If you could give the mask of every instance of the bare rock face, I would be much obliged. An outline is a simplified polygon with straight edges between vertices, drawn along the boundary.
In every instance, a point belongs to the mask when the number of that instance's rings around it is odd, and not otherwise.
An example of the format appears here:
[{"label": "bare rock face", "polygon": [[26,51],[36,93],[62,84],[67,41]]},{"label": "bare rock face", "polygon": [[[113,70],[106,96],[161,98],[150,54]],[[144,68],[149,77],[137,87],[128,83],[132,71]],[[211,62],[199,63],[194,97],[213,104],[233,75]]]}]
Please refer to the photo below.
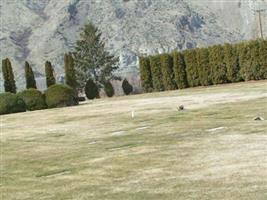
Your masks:
[{"label": "bare rock face", "polygon": [[[219,43],[234,42],[257,38],[259,34],[258,17],[254,10],[261,8],[267,8],[267,0],[236,0],[228,1],[206,0],[197,1],[193,0],[166,0],[162,1],[150,0],[111,0],[107,1],[97,0],[86,1],[82,0],[44,0],[40,1],[30,0],[2,0],[0,6],[1,25],[0,30],[0,52],[1,58],[10,57],[12,61],[19,88],[23,88],[24,78],[23,69],[24,61],[28,60],[32,65],[36,74],[39,88],[44,89],[45,87],[43,75],[44,71],[44,61],[49,60],[54,64],[58,78],[63,74],[63,54],[73,49],[76,41],[79,37],[80,28],[89,20],[99,27],[102,32],[108,50],[120,57],[120,69],[118,73],[123,77],[127,77],[137,90],[140,86],[138,73],[138,55],[169,52],[175,49],[179,50],[210,45]],[[262,13],[264,34],[267,35],[267,11]]]}]

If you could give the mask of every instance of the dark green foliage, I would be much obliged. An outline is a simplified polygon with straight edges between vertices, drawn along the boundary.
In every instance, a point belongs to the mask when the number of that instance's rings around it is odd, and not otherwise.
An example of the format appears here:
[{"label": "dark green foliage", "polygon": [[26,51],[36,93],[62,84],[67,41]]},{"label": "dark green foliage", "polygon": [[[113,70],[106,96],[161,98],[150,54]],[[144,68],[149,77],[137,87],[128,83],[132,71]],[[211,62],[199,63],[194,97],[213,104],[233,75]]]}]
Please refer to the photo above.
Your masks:
[{"label": "dark green foliage", "polygon": [[151,72],[149,58],[145,57],[139,57],[139,62],[141,78],[141,82],[142,88],[143,88],[145,92],[152,92],[153,90],[153,86]]},{"label": "dark green foliage", "polygon": [[95,82],[91,79],[89,79],[86,83],[85,88],[85,92],[86,96],[88,99],[92,99],[99,98],[99,89]]},{"label": "dark green foliage", "polygon": [[215,46],[209,48],[209,62],[211,69],[211,75],[212,83],[215,84],[219,84],[226,83],[228,82],[227,77],[227,72],[226,65],[224,59],[224,51],[223,46],[219,45],[215,45]]},{"label": "dark green foliage", "polygon": [[128,81],[127,79],[124,79],[122,83],[122,87],[124,94],[128,95],[133,91],[133,87],[132,86]]},{"label": "dark green foliage", "polygon": [[267,79],[267,40],[259,40],[259,51],[260,53],[259,58],[260,70],[261,78],[263,79]]},{"label": "dark green foliage", "polygon": [[240,74],[239,71],[240,70],[239,63],[239,57],[237,49],[237,45],[227,44],[225,44],[224,47],[224,61],[226,65],[227,73],[227,79],[231,82],[237,82],[241,80]]},{"label": "dark green foliage", "polygon": [[25,63],[25,71],[26,87],[27,89],[31,88],[35,88],[36,90],[37,86],[36,88],[36,83],[35,79],[34,74],[31,67],[27,61]]},{"label": "dark green foliage", "polygon": [[26,105],[26,109],[30,111],[37,110],[39,110],[47,108],[47,107],[44,96],[41,92],[36,89],[32,88],[28,89],[18,93],[18,96],[24,101]]},{"label": "dark green foliage", "polygon": [[74,67],[74,61],[72,56],[71,53],[69,53],[64,55],[64,61],[65,77],[65,83],[71,87],[75,90],[76,90],[77,84],[75,72]]},{"label": "dark green foliage", "polygon": [[167,54],[162,54],[160,57],[161,64],[161,68],[163,80],[163,82],[165,90],[172,90],[177,89],[177,86],[175,82],[173,70],[173,59],[171,55]]},{"label": "dark green foliage", "polygon": [[105,83],[104,86],[104,90],[107,96],[110,97],[114,96],[114,89],[110,81],[109,81]]},{"label": "dark green foliage", "polygon": [[2,60],[2,69],[4,81],[4,85],[5,91],[6,92],[16,93],[16,85],[13,72],[12,66],[10,61],[7,57],[6,59]]},{"label": "dark green foliage", "polygon": [[183,54],[179,52],[174,52],[173,55],[173,69],[176,83],[178,87],[178,89],[182,89],[188,87],[186,72],[186,67]]},{"label": "dark green foliage", "polygon": [[197,57],[196,53],[197,53],[196,49],[190,49],[192,50],[188,50],[184,51],[184,57],[186,65],[186,70],[188,85],[191,87],[198,86],[200,85],[199,76],[199,72],[198,68]]},{"label": "dark green foliage", "polygon": [[200,48],[196,50],[197,55],[197,60],[199,76],[200,85],[205,86],[210,85],[212,84],[211,75],[211,68],[209,62],[209,49],[207,48]]},{"label": "dark green foliage", "polygon": [[8,92],[4,93],[1,93],[0,96],[0,115],[5,114],[21,112],[25,112],[26,111],[26,107],[24,102],[18,95]]},{"label": "dark green foliage", "polygon": [[75,91],[69,86],[61,84],[55,84],[51,86],[45,91],[45,98],[48,108],[52,108],[70,106],[76,105],[78,104],[78,100],[76,96]]},{"label": "dark green foliage", "polygon": [[150,63],[151,72],[153,89],[155,91],[163,91],[164,89],[163,81],[162,78],[161,67],[160,56],[158,55],[156,56],[151,56],[149,57]]},{"label": "dark green foliage", "polygon": [[45,70],[46,80],[47,88],[55,84],[56,82],[54,75],[54,71],[52,67],[51,62],[47,61],[45,63]]},{"label": "dark green foliage", "polygon": [[74,53],[73,51],[77,83],[78,83],[78,89],[81,90],[83,89],[88,79],[92,79],[96,83],[99,88],[103,86],[106,80],[120,79],[114,75],[114,71],[118,69],[119,58],[109,53],[105,48],[105,44],[102,39],[100,30],[90,22],[84,26],[80,35],[80,40],[77,40]]},{"label": "dark green foliage", "polygon": [[[145,91],[151,91],[150,79],[149,75],[151,67],[151,73],[153,85],[153,91],[169,90],[174,87],[173,82],[174,80],[178,88],[192,87],[202,85],[204,86],[208,85],[242,81],[267,79],[267,40],[260,39],[258,40],[250,41],[232,45],[233,44],[217,45],[206,48],[202,48],[192,49],[181,52],[174,52],[171,54],[166,54],[147,57],[143,57],[140,64],[141,81],[147,80],[143,86]],[[150,59],[150,69],[146,63],[146,59]],[[173,73],[169,68],[173,65]],[[173,57],[173,63],[170,58]],[[146,68],[143,67],[145,64]]]}]

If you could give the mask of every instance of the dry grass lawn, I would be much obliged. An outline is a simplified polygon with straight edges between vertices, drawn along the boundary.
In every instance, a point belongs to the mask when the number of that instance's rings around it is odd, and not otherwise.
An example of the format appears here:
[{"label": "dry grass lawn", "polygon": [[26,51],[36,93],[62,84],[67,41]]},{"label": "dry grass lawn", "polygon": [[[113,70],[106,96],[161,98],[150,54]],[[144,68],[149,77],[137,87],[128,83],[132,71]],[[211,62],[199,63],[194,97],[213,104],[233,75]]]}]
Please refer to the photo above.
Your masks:
[{"label": "dry grass lawn", "polygon": [[[40,200],[62,200],[73,199],[77,200],[112,199],[124,200],[155,199],[163,200],[186,199],[218,199],[267,200],[267,81],[258,82],[242,83],[189,89],[167,92],[147,94],[96,100],[92,102],[86,102],[80,106],[23,113],[1,116],[1,183],[0,188],[1,200]],[[185,111],[180,112],[176,109],[182,103],[185,107]],[[264,121],[255,121],[254,116],[263,116]],[[135,111],[135,118],[131,118],[131,111]]]}]

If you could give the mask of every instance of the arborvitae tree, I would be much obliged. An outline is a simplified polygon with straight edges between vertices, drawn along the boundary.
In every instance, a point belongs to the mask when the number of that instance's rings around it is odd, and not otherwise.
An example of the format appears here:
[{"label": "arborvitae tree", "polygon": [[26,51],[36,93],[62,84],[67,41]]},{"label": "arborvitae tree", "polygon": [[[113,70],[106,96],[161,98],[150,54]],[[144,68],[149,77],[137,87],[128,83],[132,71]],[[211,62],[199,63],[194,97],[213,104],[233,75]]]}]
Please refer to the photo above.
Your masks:
[{"label": "arborvitae tree", "polygon": [[114,96],[114,89],[110,81],[107,81],[104,85],[104,90],[107,96],[110,97]]},{"label": "arborvitae tree", "polygon": [[50,86],[55,84],[56,82],[54,75],[54,71],[52,67],[51,62],[47,61],[45,63],[45,68],[46,80],[47,88]]},{"label": "arborvitae tree", "polygon": [[91,79],[89,79],[86,83],[85,88],[85,92],[86,96],[88,99],[92,99],[99,98],[99,89],[95,82]]},{"label": "arborvitae tree", "polygon": [[124,79],[122,83],[122,87],[124,94],[128,95],[133,91],[133,87],[132,86],[128,81],[127,79]]},{"label": "arborvitae tree", "polygon": [[145,92],[152,92],[153,90],[153,86],[151,72],[149,58],[147,57],[139,57],[140,74],[141,82],[142,87]]},{"label": "arborvitae tree", "polygon": [[76,90],[77,84],[75,72],[74,65],[74,61],[72,56],[71,53],[68,53],[64,55],[64,61],[65,77],[65,83],[71,87],[75,90]]},{"label": "arborvitae tree", "polygon": [[231,82],[236,82],[240,81],[240,77],[239,70],[240,72],[239,62],[239,58],[238,54],[237,47],[236,45],[229,44],[225,44],[224,47],[224,61],[226,65],[227,71],[227,79]]},{"label": "arborvitae tree", "polygon": [[188,84],[190,87],[199,86],[200,84],[199,77],[199,73],[197,60],[196,53],[196,49],[192,49],[184,51],[184,57],[186,65],[186,71]]},{"label": "arborvitae tree", "polygon": [[212,83],[215,84],[220,84],[228,82],[227,77],[227,71],[226,66],[224,60],[224,54],[223,47],[220,45],[216,45],[210,48],[209,49],[209,62],[211,67],[211,71]]},{"label": "arborvitae tree", "polygon": [[163,80],[163,82],[165,90],[173,90],[177,89],[177,85],[176,85],[174,76],[173,67],[173,59],[171,55],[167,54],[162,54],[160,57],[161,64],[161,68]]},{"label": "arborvitae tree", "polygon": [[119,58],[114,56],[105,49],[105,44],[103,41],[102,34],[98,28],[93,24],[89,22],[89,23],[84,26],[80,35],[80,39],[76,41],[75,51],[73,52],[75,67],[76,75],[76,79],[78,84],[79,90],[83,89],[87,80],[92,79],[96,83],[99,88],[103,86],[106,80],[119,79],[119,77],[115,76],[114,73],[118,68]]},{"label": "arborvitae tree", "polygon": [[27,61],[25,63],[25,71],[26,87],[27,89],[32,88],[33,88],[37,89],[36,84],[36,83],[35,79],[34,74],[31,67]]},{"label": "arborvitae tree", "polygon": [[151,74],[152,78],[153,86],[154,91],[164,91],[164,87],[162,77],[161,67],[160,56],[158,55],[154,56],[151,56],[149,57],[151,70]]},{"label": "arborvitae tree", "polygon": [[16,93],[16,85],[13,72],[12,66],[10,61],[7,57],[6,59],[2,60],[2,69],[4,81],[4,87],[6,92]]},{"label": "arborvitae tree", "polygon": [[179,89],[182,89],[188,87],[186,72],[186,67],[183,54],[180,52],[174,52],[173,55],[173,69],[175,77],[175,80],[177,85]]},{"label": "arborvitae tree", "polygon": [[251,70],[249,70],[251,74],[251,76],[250,74],[251,79],[255,80],[259,80],[264,79],[264,72],[261,70],[264,70],[261,65],[261,54],[264,52],[260,52],[261,48],[260,47],[260,40],[256,40],[251,42]]},{"label": "arborvitae tree", "polygon": [[197,54],[198,67],[199,75],[199,80],[201,85],[204,86],[210,85],[212,84],[211,75],[211,68],[209,64],[209,52],[208,48],[200,48],[196,50]]},{"label": "arborvitae tree", "polygon": [[262,79],[267,79],[267,40],[259,40],[259,50],[260,54],[259,61],[261,67],[260,71]]}]

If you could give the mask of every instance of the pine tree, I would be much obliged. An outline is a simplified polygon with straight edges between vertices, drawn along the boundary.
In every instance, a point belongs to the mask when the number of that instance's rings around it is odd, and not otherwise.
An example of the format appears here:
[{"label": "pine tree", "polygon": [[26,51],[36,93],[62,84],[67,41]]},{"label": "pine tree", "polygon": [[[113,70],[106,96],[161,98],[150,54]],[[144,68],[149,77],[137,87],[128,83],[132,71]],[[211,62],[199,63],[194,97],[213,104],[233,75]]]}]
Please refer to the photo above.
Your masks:
[{"label": "pine tree", "polygon": [[179,89],[182,89],[188,87],[186,72],[186,67],[183,54],[180,52],[174,52],[173,55],[173,69],[175,77],[175,80],[177,85]]},{"label": "pine tree", "polygon": [[141,82],[142,87],[145,92],[152,92],[153,90],[153,86],[151,72],[149,58],[147,57],[139,57],[140,74]]},{"label": "pine tree", "polygon": [[177,89],[177,86],[175,82],[173,68],[173,59],[171,55],[167,54],[163,54],[160,56],[161,66],[162,75],[163,79],[163,82],[165,90],[173,90]]},{"label": "pine tree", "polygon": [[11,63],[9,59],[7,58],[3,60],[2,61],[2,67],[4,82],[4,87],[6,92],[16,93],[16,83],[15,83],[13,71]]},{"label": "pine tree", "polygon": [[211,73],[212,83],[215,84],[220,84],[228,82],[227,77],[227,71],[226,66],[224,60],[224,54],[223,47],[220,45],[216,45],[210,48],[209,49],[209,61],[211,68]]},{"label": "pine tree", "polygon": [[196,50],[197,56],[198,67],[199,75],[199,80],[201,85],[204,86],[210,85],[212,84],[211,75],[211,68],[209,64],[209,52],[208,48],[200,48]]},{"label": "pine tree", "polygon": [[78,89],[81,90],[83,89],[88,79],[92,79],[96,83],[99,88],[103,86],[106,80],[119,79],[119,77],[115,76],[114,73],[118,68],[119,58],[109,53],[105,48],[105,44],[102,39],[102,34],[98,28],[90,22],[84,26],[80,35],[80,39],[76,42],[75,51],[73,52],[75,69],[76,74],[76,78],[78,85]]},{"label": "pine tree", "polygon": [[76,90],[77,84],[75,72],[74,65],[74,61],[72,56],[71,53],[69,53],[64,55],[64,61],[65,77],[65,83],[71,87],[75,90]]},{"label": "pine tree", "polygon": [[25,63],[25,71],[26,87],[27,89],[32,88],[33,88],[37,89],[36,84],[36,83],[35,79],[34,74],[31,67],[27,61]]},{"label": "pine tree", "polygon": [[50,87],[50,86],[55,84],[56,82],[54,75],[54,71],[52,67],[51,62],[47,61],[45,63],[45,68],[46,80],[47,88]]},{"label": "pine tree", "polygon": [[240,70],[239,63],[239,58],[238,54],[237,47],[236,45],[229,44],[225,44],[224,47],[224,61],[226,65],[227,71],[227,79],[231,82],[236,82],[240,81],[240,77],[239,70]]},{"label": "pine tree", "polygon": [[184,57],[186,65],[186,71],[188,84],[190,87],[199,86],[200,84],[199,77],[199,73],[197,60],[196,53],[197,52],[196,49],[192,49],[184,51]]},{"label": "pine tree", "polygon": [[154,56],[151,56],[149,57],[151,70],[152,82],[154,92],[155,91],[164,91],[164,87],[162,77],[161,69],[160,56],[158,55]]}]

